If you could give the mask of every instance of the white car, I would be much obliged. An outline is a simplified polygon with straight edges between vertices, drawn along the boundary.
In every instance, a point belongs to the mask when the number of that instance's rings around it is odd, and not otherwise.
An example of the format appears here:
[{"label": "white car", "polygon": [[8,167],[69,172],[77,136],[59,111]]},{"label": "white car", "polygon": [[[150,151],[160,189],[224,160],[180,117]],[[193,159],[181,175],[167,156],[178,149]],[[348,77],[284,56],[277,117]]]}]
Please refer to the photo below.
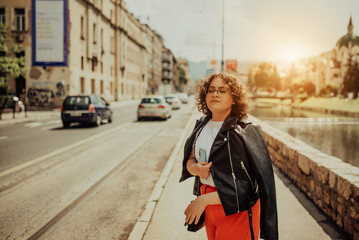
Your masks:
[{"label": "white car", "polygon": [[167,95],[165,98],[167,103],[171,105],[172,107],[172,109],[180,109],[181,107],[181,101],[177,96],[173,95]]},{"label": "white car", "polygon": [[160,95],[149,95],[151,96],[147,96],[142,99],[140,105],[138,106],[137,117],[138,121],[141,121],[142,119],[149,118],[160,118],[164,120],[166,120],[171,117],[171,107],[170,105],[166,103],[166,101],[164,97]]},{"label": "white car", "polygon": [[182,103],[187,104],[188,102],[188,97],[187,93],[178,93],[178,96]]}]

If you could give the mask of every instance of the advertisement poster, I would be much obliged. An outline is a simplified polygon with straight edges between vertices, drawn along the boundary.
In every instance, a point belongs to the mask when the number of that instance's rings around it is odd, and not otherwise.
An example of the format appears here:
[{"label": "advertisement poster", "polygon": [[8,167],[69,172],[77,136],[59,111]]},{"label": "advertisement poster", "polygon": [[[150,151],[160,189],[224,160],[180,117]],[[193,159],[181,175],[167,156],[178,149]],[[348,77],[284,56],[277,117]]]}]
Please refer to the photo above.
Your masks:
[{"label": "advertisement poster", "polygon": [[32,0],[32,64],[36,66],[67,66],[67,44],[68,46],[67,37],[67,0]]}]

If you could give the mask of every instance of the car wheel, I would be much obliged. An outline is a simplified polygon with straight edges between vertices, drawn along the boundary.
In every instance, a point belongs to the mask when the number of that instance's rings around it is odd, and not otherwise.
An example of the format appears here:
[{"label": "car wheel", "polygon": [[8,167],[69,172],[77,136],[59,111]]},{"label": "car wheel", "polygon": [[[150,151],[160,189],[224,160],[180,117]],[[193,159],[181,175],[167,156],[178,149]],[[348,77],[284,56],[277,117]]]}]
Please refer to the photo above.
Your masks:
[{"label": "car wheel", "polygon": [[63,128],[69,128],[70,124],[69,122],[63,122]]},{"label": "car wheel", "polygon": [[108,123],[112,123],[112,113],[108,119]]},{"label": "car wheel", "polygon": [[97,115],[96,118],[95,126],[100,126],[102,122],[101,116],[99,115]]}]

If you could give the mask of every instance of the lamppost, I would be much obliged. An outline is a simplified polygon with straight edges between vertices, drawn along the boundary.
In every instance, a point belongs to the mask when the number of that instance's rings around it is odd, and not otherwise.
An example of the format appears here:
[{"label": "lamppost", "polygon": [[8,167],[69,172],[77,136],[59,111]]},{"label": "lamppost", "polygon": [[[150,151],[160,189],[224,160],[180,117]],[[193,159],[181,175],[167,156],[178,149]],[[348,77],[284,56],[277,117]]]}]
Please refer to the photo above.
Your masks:
[{"label": "lamppost", "polygon": [[224,0],[222,0],[222,53],[221,68],[221,72],[224,72]]}]

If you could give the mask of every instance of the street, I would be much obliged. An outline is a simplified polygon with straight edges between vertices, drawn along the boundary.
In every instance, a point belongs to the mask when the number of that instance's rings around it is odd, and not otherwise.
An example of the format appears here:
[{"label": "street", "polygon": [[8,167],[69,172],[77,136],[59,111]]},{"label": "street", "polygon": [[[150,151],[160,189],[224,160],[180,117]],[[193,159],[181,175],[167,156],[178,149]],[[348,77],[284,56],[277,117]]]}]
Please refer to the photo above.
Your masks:
[{"label": "street", "polygon": [[0,226],[0,239],[13,239],[17,238],[76,239],[83,238],[104,239],[126,239],[141,212],[176,143],[180,137],[188,119],[193,114],[194,104],[192,100],[177,111],[173,111],[172,118],[166,121],[151,121],[135,122],[137,105],[114,109],[114,123],[104,124],[97,128],[82,126],[74,126],[69,129],[63,129],[60,119],[52,119],[44,122],[21,124],[0,129],[1,135],[8,137],[1,140],[1,159]]},{"label": "street", "polygon": [[99,128],[80,125],[73,125],[68,129],[63,129],[60,114],[55,118],[42,121],[19,124],[0,128],[0,137],[7,137],[1,140],[0,150],[1,154],[0,161],[0,172],[4,170],[26,162],[75,143],[81,140],[113,128],[122,124],[132,122],[136,120],[137,103],[132,103],[132,104],[113,109],[114,113],[113,118],[113,123],[109,124],[102,124]]}]

